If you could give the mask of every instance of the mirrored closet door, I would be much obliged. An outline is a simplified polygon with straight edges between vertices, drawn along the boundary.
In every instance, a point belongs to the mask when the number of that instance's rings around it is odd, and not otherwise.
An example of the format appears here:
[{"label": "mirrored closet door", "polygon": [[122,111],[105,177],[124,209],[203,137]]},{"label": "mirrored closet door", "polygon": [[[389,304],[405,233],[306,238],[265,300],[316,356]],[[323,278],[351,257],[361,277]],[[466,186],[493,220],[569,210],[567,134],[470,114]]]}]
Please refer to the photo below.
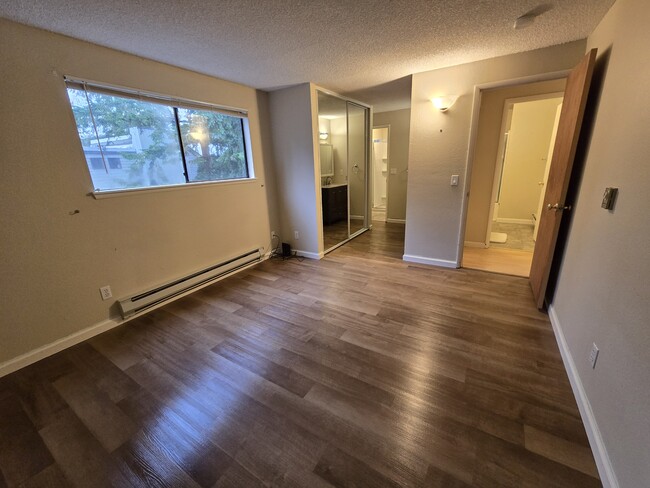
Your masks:
[{"label": "mirrored closet door", "polygon": [[319,148],[324,250],[327,252],[367,229],[367,194],[368,179],[367,174],[368,160],[367,153],[369,118],[369,108],[353,103],[334,95],[318,91]]}]

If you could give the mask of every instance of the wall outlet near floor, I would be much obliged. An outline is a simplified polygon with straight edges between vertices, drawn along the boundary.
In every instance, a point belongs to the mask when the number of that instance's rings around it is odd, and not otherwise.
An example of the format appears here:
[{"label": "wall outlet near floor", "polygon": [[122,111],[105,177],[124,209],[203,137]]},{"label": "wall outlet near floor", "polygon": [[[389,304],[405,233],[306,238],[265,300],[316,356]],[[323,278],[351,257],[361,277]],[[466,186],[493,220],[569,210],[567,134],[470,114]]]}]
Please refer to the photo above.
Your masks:
[{"label": "wall outlet near floor", "polygon": [[599,353],[599,349],[595,343],[592,343],[592,347],[590,351],[589,357],[589,361],[591,365],[592,369],[595,369],[596,364]]},{"label": "wall outlet near floor", "polygon": [[295,230],[297,231],[294,231],[294,238],[297,240],[299,240],[300,236],[299,238],[299,231]]},{"label": "wall outlet near floor", "polygon": [[279,236],[278,235],[276,232],[277,231],[271,231],[271,238],[273,239]]},{"label": "wall outlet near floor", "polygon": [[105,286],[100,288],[100,293],[103,301],[111,298],[112,296],[112,292],[110,286]]}]

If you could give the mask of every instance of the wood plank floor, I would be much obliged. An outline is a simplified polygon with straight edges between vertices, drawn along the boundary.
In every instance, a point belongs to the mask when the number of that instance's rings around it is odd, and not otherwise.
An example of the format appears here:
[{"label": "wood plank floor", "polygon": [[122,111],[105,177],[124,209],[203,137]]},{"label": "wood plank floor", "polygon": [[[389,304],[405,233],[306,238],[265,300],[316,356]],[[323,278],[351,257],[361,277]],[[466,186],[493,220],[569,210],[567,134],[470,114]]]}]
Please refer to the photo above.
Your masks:
[{"label": "wood plank floor", "polygon": [[264,486],[313,487],[600,487],[591,452],[547,317],[536,310],[526,279],[461,269],[453,270],[406,264],[402,261],[404,225],[378,225],[321,260],[271,260],[6,377],[0,380],[0,487],[93,486],[247,487]]},{"label": "wood plank floor", "polygon": [[530,269],[532,262],[533,253],[529,251],[513,249],[503,249],[492,247],[485,249],[480,248],[464,247],[462,265],[465,268],[524,277],[528,277],[530,273]]},{"label": "wood plank floor", "polygon": [[327,250],[348,239],[348,224],[347,220],[343,220],[329,225],[324,225],[323,229],[324,249]]}]

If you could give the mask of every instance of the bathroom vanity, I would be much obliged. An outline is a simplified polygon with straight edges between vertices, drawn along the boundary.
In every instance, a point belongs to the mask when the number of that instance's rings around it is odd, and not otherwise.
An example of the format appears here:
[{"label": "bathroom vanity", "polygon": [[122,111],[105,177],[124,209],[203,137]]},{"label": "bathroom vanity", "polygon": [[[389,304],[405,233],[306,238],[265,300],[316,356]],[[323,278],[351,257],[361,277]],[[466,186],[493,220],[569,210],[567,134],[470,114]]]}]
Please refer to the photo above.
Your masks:
[{"label": "bathroom vanity", "polygon": [[344,182],[343,184],[335,184],[322,186],[322,201],[323,223],[325,225],[329,225],[348,218],[348,186]]}]

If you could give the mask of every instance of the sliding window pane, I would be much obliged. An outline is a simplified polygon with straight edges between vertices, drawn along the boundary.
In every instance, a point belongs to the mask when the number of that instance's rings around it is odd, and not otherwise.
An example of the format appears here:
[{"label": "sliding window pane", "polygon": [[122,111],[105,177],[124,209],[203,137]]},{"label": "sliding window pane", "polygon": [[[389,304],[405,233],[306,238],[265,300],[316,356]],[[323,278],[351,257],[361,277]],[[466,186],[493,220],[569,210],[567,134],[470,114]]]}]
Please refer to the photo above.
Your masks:
[{"label": "sliding window pane", "polygon": [[249,178],[245,149],[243,123],[241,118],[212,111],[178,108],[178,116],[188,174],[189,182]]},{"label": "sliding window pane", "polygon": [[67,89],[89,169],[95,190],[109,190],[179,184],[186,182],[173,108],[169,106],[72,88]]}]

